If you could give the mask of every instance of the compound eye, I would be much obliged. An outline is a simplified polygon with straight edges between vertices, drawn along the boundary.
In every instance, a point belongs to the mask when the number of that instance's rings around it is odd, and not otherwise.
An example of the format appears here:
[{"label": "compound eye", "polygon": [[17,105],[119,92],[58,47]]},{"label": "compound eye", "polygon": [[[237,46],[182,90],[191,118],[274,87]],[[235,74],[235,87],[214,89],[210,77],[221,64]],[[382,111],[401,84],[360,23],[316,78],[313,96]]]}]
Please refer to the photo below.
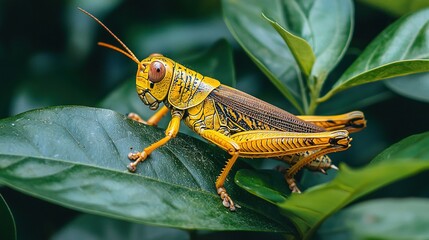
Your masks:
[{"label": "compound eye", "polygon": [[161,81],[164,77],[166,72],[165,71],[165,67],[162,63],[158,61],[155,61],[150,64],[149,75],[148,77],[151,82],[156,83]]}]

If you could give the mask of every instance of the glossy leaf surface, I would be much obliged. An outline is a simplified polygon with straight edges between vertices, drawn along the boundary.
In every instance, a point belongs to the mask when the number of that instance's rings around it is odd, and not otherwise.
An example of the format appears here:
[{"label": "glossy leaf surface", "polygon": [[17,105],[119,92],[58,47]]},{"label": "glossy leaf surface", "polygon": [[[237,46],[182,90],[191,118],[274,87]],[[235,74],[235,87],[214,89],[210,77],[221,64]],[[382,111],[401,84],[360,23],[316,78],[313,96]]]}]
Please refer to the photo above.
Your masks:
[{"label": "glossy leaf surface", "polygon": [[[429,200],[421,198],[388,199],[380,199],[363,202],[349,208],[345,209],[327,220],[322,226],[318,234],[323,239],[335,240],[338,239],[425,239],[429,234],[429,216],[427,213],[429,210]],[[330,229],[335,229],[335,231],[329,230]]]},{"label": "glossy leaf surface", "polygon": [[377,38],[372,41],[369,45],[353,64],[349,67],[332,88],[320,101],[326,100],[334,94],[338,92],[349,88],[355,86],[385,79],[423,72],[429,71],[429,9],[425,9],[404,17],[398,20],[381,33]]},{"label": "glossy leaf surface", "polygon": [[[429,143],[429,133],[425,133],[409,137],[391,146],[374,159],[372,164],[364,168],[353,170],[342,164],[339,173],[333,181],[309,189],[302,194],[293,194],[282,203],[271,201],[277,204],[282,210],[285,216],[292,220],[300,231],[303,237],[310,237],[315,230],[326,218],[332,214],[358,198],[400,179],[405,178],[429,169],[429,151],[426,147]],[[265,199],[273,199],[283,197],[284,193],[272,196],[279,188],[275,186],[269,187],[265,185],[261,188],[260,184],[254,184],[251,180],[254,173],[250,170],[240,170],[235,180],[244,183],[251,183],[245,186],[246,190]]]},{"label": "glossy leaf surface", "polygon": [[391,79],[384,82],[390,89],[399,94],[406,97],[420,101],[429,102],[429,73],[422,73],[418,74]]},{"label": "glossy leaf surface", "polygon": [[[275,26],[278,31],[280,26],[289,32],[305,40],[312,47],[315,57],[314,64],[307,62],[308,66],[304,68],[305,74],[311,64],[311,74],[317,81],[324,81],[327,75],[341,58],[350,41],[353,25],[353,7],[351,1],[336,0],[332,1],[289,1],[275,0],[265,1],[223,0],[223,11],[226,24],[236,39],[252,59],[274,84],[296,108],[300,110],[300,101],[304,85],[299,79],[299,67],[289,48],[293,47],[295,52],[297,46],[287,46],[280,35],[261,14],[263,13],[275,22]],[[329,11],[329,17],[325,16]]]},{"label": "glossy leaf surface", "polygon": [[72,240],[76,239],[83,240],[91,240],[95,239],[114,240],[119,239],[138,240],[143,238],[146,240],[171,239],[172,240],[186,240],[190,239],[188,232],[180,229],[167,228],[127,222],[88,214],[82,214],[69,223],[52,237],[52,240]]},{"label": "glossy leaf surface", "polygon": [[315,56],[311,47],[308,42],[301,38],[293,34],[285,29],[277,22],[264,15],[262,16],[268,21],[280,35],[284,39],[301,70],[306,76],[310,75],[312,67],[315,61]]},{"label": "glossy leaf surface", "polygon": [[[74,209],[135,222],[190,229],[269,231],[291,232],[289,226],[280,218],[276,209],[270,204],[249,195],[235,186],[232,180],[227,181],[226,186],[241,208],[237,213],[232,213],[223,207],[214,187],[214,182],[228,156],[225,152],[190,137],[180,135],[152,153],[146,161],[139,165],[136,174],[129,173],[126,169],[128,153],[140,150],[164,136],[163,130],[143,125],[127,120],[124,116],[110,110],[74,106],[69,107],[55,107],[28,112],[0,121],[0,182],[25,193]],[[229,177],[235,176],[233,171]],[[246,167],[240,164],[236,167]]]}]

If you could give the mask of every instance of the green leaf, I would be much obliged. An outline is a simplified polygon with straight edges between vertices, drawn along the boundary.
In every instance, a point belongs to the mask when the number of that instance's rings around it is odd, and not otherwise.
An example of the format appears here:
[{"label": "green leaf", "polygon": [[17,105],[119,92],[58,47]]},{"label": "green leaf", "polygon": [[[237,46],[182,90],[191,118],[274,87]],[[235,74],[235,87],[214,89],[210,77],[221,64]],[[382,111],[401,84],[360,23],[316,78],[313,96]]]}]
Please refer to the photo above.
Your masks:
[{"label": "green leaf", "polygon": [[74,239],[84,240],[97,239],[109,240],[122,239],[135,240],[139,239],[152,240],[162,239],[183,240],[190,239],[189,235],[186,231],[178,229],[159,227],[133,223],[87,214],[83,214],[67,224],[64,228],[57,232],[52,238],[53,240]]},{"label": "green leaf", "polygon": [[406,97],[416,100],[427,102],[429,102],[429,73],[421,73],[387,80],[385,83],[390,89],[399,94]]},{"label": "green leaf", "polygon": [[322,225],[318,235],[321,239],[416,239],[425,239],[429,234],[429,214],[429,200],[416,198],[408,198],[406,199],[387,199],[373,200],[357,204],[338,213],[330,218]]},{"label": "green leaf", "polygon": [[17,236],[15,222],[11,211],[2,195],[0,193],[0,239],[9,240],[17,239]]},{"label": "green leaf", "polygon": [[[318,80],[323,81],[342,56],[349,43],[353,26],[353,7],[351,1],[338,0],[332,1],[287,1],[273,0],[265,1],[251,0],[223,0],[223,11],[226,24],[235,38],[258,66],[293,105],[302,112],[297,99],[301,98],[303,85],[299,80],[298,65],[290,50],[286,47],[283,39],[261,15],[262,11],[280,26],[289,32],[307,41],[312,48],[316,59],[312,68],[312,76]],[[326,16],[329,11],[329,17]]]},{"label": "green leaf", "polygon": [[286,200],[288,195],[291,193],[288,187],[284,182],[284,177],[279,172],[275,171],[254,171],[247,169],[243,169],[238,171],[235,177],[235,182],[241,187],[249,192],[266,200],[272,203],[278,203],[282,202]]},{"label": "green leaf", "polygon": [[[393,182],[429,169],[429,150],[427,146],[429,143],[429,132],[412,136],[403,140],[387,149],[373,160],[374,163],[361,169],[352,170],[342,163],[339,173],[333,181],[309,189],[302,194],[293,194],[283,202],[277,204],[282,210],[284,215],[288,217],[296,226],[300,233],[305,238],[309,238],[323,221],[329,216],[358,198]],[[267,195],[266,185],[261,192],[258,186],[248,185],[246,189],[255,188],[250,191],[265,199],[273,199],[272,191]],[[274,190],[279,189],[276,187],[270,187]],[[240,182],[245,182],[241,178]]]},{"label": "green leaf", "polygon": [[[299,14],[304,16],[308,25],[304,30],[311,35],[299,34],[310,43],[316,56],[316,60],[313,66],[311,75],[315,77],[317,81],[323,82],[328,74],[337,64],[341,59],[347,49],[352,36],[354,21],[354,9],[352,1],[348,0],[309,0],[305,1],[296,1],[300,6]],[[299,9],[291,8],[288,13],[290,15],[295,15],[293,12]],[[300,19],[291,18],[291,25]],[[296,32],[295,28],[291,27],[292,32]]]},{"label": "green leaf", "polygon": [[429,1],[425,0],[397,0],[393,1],[377,0],[360,0],[360,2],[364,3],[385,11],[386,12],[391,13],[391,14],[400,16],[409,13],[413,12],[426,7],[429,7]]},{"label": "green leaf", "polygon": [[[282,219],[275,207],[241,190],[231,181],[236,171],[232,171],[225,185],[230,194],[242,208],[233,213],[224,208],[215,190],[214,183],[228,156],[224,151],[190,137],[180,134],[165,145],[155,150],[145,162],[139,165],[136,173],[132,174],[127,171],[128,153],[143,149],[165,135],[163,130],[134,122],[110,110],[74,106],[70,107],[55,107],[28,112],[0,121],[0,183],[26,193],[49,201],[64,206],[82,211],[134,222],[190,229],[235,230],[285,232],[294,232]],[[239,163],[235,168],[247,167]]]},{"label": "green leaf", "polygon": [[424,162],[412,159],[408,159],[408,164],[393,161],[389,164],[378,165],[356,170],[351,170],[342,163],[340,166],[341,171],[333,181],[326,184],[317,186],[308,190],[303,195],[293,195],[286,201],[280,205],[285,215],[289,217],[295,223],[302,234],[307,237],[311,236],[320,224],[329,216],[358,198],[386,185],[398,180],[425,170],[429,170],[429,161]]},{"label": "green leaf", "polygon": [[[298,111],[303,112],[301,107],[297,100],[300,96],[300,89],[297,80],[299,73],[293,57],[278,34],[262,16],[261,13],[265,12],[275,19],[282,14],[280,11],[282,4],[278,1],[262,1],[252,0],[248,1],[238,0],[223,0],[222,3],[224,19],[228,28],[237,41],[256,64]],[[269,11],[266,10],[269,5]]]},{"label": "green leaf", "polygon": [[320,102],[328,99],[334,94],[349,88],[355,86],[385,79],[423,72],[429,71],[429,9],[425,9],[410,15],[406,16],[400,19],[386,29],[374,40],[369,45],[353,64],[349,67],[326,95],[319,100]]},{"label": "green leaf", "polygon": [[291,33],[282,27],[279,23],[274,21],[263,14],[263,16],[274,28],[280,35],[284,40],[288,46],[290,50],[301,70],[307,77],[310,75],[312,67],[315,61],[315,56],[311,47],[306,40],[295,35]]},{"label": "green leaf", "polygon": [[395,162],[403,162],[407,163],[409,158],[416,159],[421,159],[427,161],[429,160],[429,149],[425,146],[429,146],[429,132],[425,132],[427,133],[418,134],[408,137],[393,145],[388,148],[374,158],[371,162],[372,166],[373,165],[389,164],[394,157]]}]

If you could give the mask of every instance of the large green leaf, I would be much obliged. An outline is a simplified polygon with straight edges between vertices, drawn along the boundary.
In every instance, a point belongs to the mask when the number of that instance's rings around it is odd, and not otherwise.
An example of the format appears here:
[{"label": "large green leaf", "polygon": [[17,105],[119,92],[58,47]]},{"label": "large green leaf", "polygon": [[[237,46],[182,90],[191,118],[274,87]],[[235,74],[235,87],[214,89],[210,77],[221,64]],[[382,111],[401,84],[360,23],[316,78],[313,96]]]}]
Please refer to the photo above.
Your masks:
[{"label": "large green leaf", "polygon": [[385,11],[392,14],[400,16],[401,15],[416,11],[423,8],[428,7],[429,7],[429,1],[425,0],[397,0],[393,1],[377,0],[359,0],[359,1],[364,3],[375,7]]},{"label": "large green leaf", "polygon": [[296,107],[300,110],[298,99],[302,98],[302,83],[299,83],[299,75],[297,62],[284,42],[282,38],[270,24],[260,15],[263,13],[284,29],[308,42],[316,57],[312,70],[312,75],[317,79],[323,81],[328,74],[341,58],[350,40],[353,24],[353,7],[351,1],[338,0],[332,1],[316,1],[312,0],[300,1],[271,0],[267,1],[223,0],[223,9],[226,24],[236,39],[252,59],[288,99]]},{"label": "large green leaf", "polygon": [[285,201],[291,192],[287,185],[284,181],[284,177],[279,173],[281,172],[267,170],[263,171],[254,171],[247,169],[243,169],[238,171],[235,177],[235,180],[238,185],[251,193],[264,199],[272,203],[280,203]]},{"label": "large green leaf", "polygon": [[426,239],[429,235],[429,214],[429,199],[407,198],[405,199],[387,199],[373,200],[357,204],[340,212],[327,220],[318,232],[320,239],[327,239],[331,240],[342,239]]},{"label": "large green leaf", "polygon": [[[226,186],[231,195],[242,208],[233,213],[223,207],[214,187],[214,182],[221,169],[228,154],[212,146],[190,137],[180,134],[164,146],[154,151],[146,161],[139,165],[136,174],[127,173],[126,166],[129,162],[126,155],[132,151],[140,150],[164,136],[163,130],[127,120],[124,116],[110,110],[72,106],[70,107],[55,107],[28,112],[0,121],[0,183],[11,187],[28,194],[74,209],[135,222],[191,229],[234,230],[292,232],[290,228],[274,207],[267,203],[246,193],[235,186],[232,179],[228,179]],[[235,170],[229,176],[234,177]],[[237,168],[246,166],[238,164]]]},{"label": "large green leaf", "polygon": [[408,137],[393,145],[388,148],[381,153],[372,160],[371,164],[377,166],[383,164],[389,164],[394,158],[394,162],[401,162],[408,163],[408,159],[419,159],[427,161],[429,160],[429,149],[426,147],[429,146],[429,132],[425,132],[427,133],[418,134]]},{"label": "large green leaf", "polygon": [[76,218],[55,234],[52,238],[52,240],[74,240],[72,239],[87,240],[99,239],[108,240],[124,239],[131,240],[141,240],[139,239],[150,240],[166,239],[175,240],[185,240],[190,239],[188,232],[180,229],[167,228],[133,223],[87,214],[83,214]]},{"label": "large green leaf", "polygon": [[354,8],[351,0],[326,0],[322,1],[318,0],[309,0],[307,1],[297,1],[301,6],[306,17],[311,31],[311,39],[308,40],[312,46],[316,56],[316,60],[312,69],[312,75],[318,80],[324,80],[329,72],[332,70],[341,59],[347,48],[352,36],[354,21]]},{"label": "large green leaf", "polygon": [[[309,189],[302,194],[293,194],[283,202],[279,203],[275,201],[271,201],[279,206],[287,217],[296,225],[303,237],[307,238],[311,236],[320,224],[329,216],[353,201],[358,198],[392,182],[415,174],[429,169],[429,150],[427,147],[429,143],[429,132],[412,136],[403,140],[387,149],[373,160],[373,164],[361,169],[353,170],[349,168],[344,164],[340,165],[340,171],[334,180],[326,184],[320,185]],[[250,170],[240,170],[236,177],[236,181],[240,182],[241,184],[246,182],[251,183],[244,189],[265,199],[275,199],[273,195],[278,189],[278,187],[271,187],[273,191],[267,191],[268,186],[264,185],[261,192],[261,185],[246,178],[252,178],[253,174]],[[278,198],[284,197],[279,195]]]},{"label": "large green leaf", "polygon": [[17,239],[16,228],[14,219],[12,214],[5,200],[1,194],[0,195],[0,238],[6,240],[12,240]]},{"label": "large green leaf", "polygon": [[263,14],[263,17],[269,21],[269,22],[280,35],[284,39],[301,70],[307,77],[309,76],[314,63],[316,58],[311,47],[307,41],[300,37],[293,34],[282,27],[278,22],[274,21],[268,17]]},{"label": "large green leaf", "polygon": [[369,45],[353,64],[349,67],[326,95],[319,100],[324,101],[336,93],[354,86],[390,78],[402,76],[410,74],[429,71],[429,8],[428,8],[407,16],[400,19],[386,29],[374,40]]},{"label": "large green leaf", "polygon": [[[222,3],[225,22],[230,31],[237,41],[256,64],[281,92],[293,105],[298,111],[302,112],[302,108],[297,100],[300,96],[300,89],[297,80],[299,72],[293,57],[282,39],[270,25],[262,16],[262,12],[268,13],[271,18],[280,18],[281,14],[280,10],[282,6],[279,1],[262,1],[254,0],[248,1],[238,0],[223,0]],[[266,8],[270,9],[269,13]]]},{"label": "large green leaf", "polygon": [[403,96],[420,101],[429,102],[429,73],[424,73],[417,74],[391,79],[385,82],[386,86],[388,86],[392,90],[397,93]]}]

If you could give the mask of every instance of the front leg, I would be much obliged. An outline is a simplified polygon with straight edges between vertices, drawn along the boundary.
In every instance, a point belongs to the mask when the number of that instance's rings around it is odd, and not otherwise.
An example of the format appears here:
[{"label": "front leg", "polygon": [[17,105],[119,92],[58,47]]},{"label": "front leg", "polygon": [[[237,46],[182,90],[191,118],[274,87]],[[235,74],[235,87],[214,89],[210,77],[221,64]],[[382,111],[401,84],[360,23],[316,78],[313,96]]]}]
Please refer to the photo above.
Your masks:
[{"label": "front leg", "polygon": [[130,119],[144,124],[146,125],[155,126],[156,126],[161,119],[168,113],[169,109],[164,105],[161,109],[154,114],[146,121],[137,114],[135,113],[130,113],[126,116]]},{"label": "front leg", "polygon": [[131,172],[135,172],[136,168],[136,167],[139,163],[143,161],[156,149],[162,146],[167,143],[170,139],[175,137],[177,134],[179,130],[180,126],[180,122],[183,116],[183,111],[179,110],[172,110],[172,118],[165,132],[165,137],[145,148],[143,151],[135,153],[130,153],[128,154],[128,158],[133,161],[133,162],[128,165],[128,170]]}]

